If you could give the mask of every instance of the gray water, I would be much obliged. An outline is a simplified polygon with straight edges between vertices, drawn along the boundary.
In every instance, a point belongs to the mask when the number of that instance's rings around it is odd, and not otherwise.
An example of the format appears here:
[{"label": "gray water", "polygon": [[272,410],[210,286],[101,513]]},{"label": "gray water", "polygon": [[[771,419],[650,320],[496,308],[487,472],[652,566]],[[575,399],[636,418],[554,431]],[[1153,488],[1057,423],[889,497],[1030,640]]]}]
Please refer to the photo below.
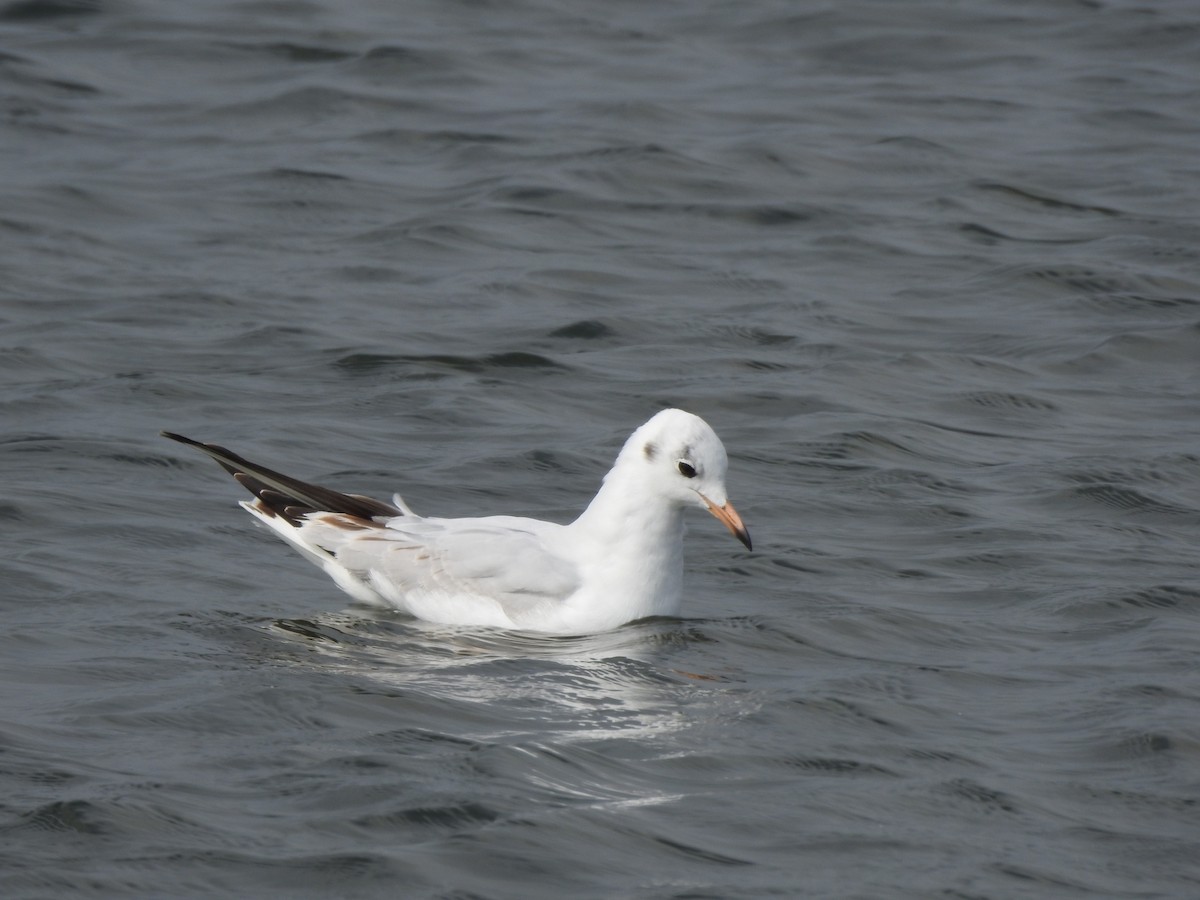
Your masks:
[{"label": "gray water", "polygon": [[[1190,2],[513,2],[10,0],[0,8],[0,573],[0,896],[7,898],[889,898],[1200,897],[1200,11]],[[168,427],[337,489],[405,498],[427,514],[521,513],[566,522],[587,502],[629,430],[668,404],[704,415],[731,451],[730,493],[756,538],[750,554],[702,512],[691,517],[685,615],[573,640],[440,628],[353,606],[329,581],[233,505],[245,493],[205,458],[156,437]]]}]

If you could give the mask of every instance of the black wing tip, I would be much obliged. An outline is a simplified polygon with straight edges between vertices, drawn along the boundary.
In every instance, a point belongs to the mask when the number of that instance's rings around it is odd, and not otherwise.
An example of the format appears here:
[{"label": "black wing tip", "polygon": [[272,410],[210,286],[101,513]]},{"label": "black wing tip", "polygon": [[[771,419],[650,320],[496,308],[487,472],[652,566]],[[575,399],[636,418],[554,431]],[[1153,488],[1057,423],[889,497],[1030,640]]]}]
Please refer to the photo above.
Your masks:
[{"label": "black wing tip", "polygon": [[316,485],[307,483],[251,462],[217,444],[200,442],[177,433],[164,430],[160,432],[161,436],[198,449],[212,457],[221,467],[258,498],[266,510],[281,515],[293,525],[298,524],[299,516],[316,511],[334,512],[357,517],[370,521],[376,517],[391,518],[402,514],[398,508],[379,500],[359,495],[349,495]]},{"label": "black wing tip", "polygon": [[205,447],[203,443],[174,432],[163,430],[158,433],[162,437],[169,439],[188,445],[196,447]]},{"label": "black wing tip", "polygon": [[163,430],[159,432],[161,436],[198,449],[214,457],[219,462],[226,460],[234,461],[240,464],[250,465],[249,463],[226,448],[218,444],[199,441],[171,431]]}]

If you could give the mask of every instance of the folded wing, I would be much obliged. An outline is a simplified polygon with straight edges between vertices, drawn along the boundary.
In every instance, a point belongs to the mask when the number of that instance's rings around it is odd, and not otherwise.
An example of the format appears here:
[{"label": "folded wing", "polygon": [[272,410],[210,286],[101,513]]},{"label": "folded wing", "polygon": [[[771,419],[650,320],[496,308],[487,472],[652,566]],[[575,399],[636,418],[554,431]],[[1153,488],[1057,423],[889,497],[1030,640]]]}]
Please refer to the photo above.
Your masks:
[{"label": "folded wing", "polygon": [[[307,514],[296,530],[298,539],[325,552],[340,569],[389,605],[431,620],[444,620],[454,607],[453,621],[521,627],[522,622],[542,617],[578,589],[581,578],[575,564],[555,554],[548,546],[553,531],[561,526],[529,519],[506,517],[444,520],[402,515],[382,522],[338,514]],[[326,567],[344,587],[343,578]]]},{"label": "folded wing", "polygon": [[397,496],[395,506],[362,495],[345,494],[300,480],[252,462],[219,445],[201,442],[165,431],[164,436],[196,448],[212,457],[256,498],[241,505],[318,566],[322,567],[345,592],[366,603],[383,603],[428,620],[521,627],[524,622],[537,622],[578,589],[581,579],[576,566],[550,549],[560,525],[531,519],[507,516],[466,519],[423,518],[412,513]]}]

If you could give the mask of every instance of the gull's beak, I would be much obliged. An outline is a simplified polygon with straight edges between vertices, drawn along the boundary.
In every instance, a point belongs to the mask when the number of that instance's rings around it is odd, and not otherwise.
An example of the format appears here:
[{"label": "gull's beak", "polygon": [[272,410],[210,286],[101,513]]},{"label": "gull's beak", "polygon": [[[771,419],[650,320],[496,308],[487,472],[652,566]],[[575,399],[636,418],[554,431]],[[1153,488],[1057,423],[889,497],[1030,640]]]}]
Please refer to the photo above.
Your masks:
[{"label": "gull's beak", "polygon": [[722,506],[717,506],[701,493],[700,496],[709,512],[726,526],[729,530],[748,550],[752,550],[752,545],[749,533],[740,516],[731,503],[727,502]]}]

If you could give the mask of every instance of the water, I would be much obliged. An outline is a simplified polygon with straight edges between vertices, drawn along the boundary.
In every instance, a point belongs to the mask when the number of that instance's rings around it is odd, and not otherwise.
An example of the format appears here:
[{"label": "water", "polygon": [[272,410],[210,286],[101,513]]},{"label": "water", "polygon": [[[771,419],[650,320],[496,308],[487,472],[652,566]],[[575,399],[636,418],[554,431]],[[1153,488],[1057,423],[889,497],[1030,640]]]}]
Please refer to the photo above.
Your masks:
[{"label": "water", "polygon": [[[1191,3],[396,3],[11,0],[0,9],[0,449],[4,467],[0,682],[0,892],[6,898],[92,897],[739,898],[798,897],[1193,897],[1200,894],[1200,566],[1200,232],[1199,19]],[[391,493],[432,514],[519,513],[566,521],[585,503],[629,430],[668,403],[703,414],[731,450],[730,494],[755,534],[753,555],[699,512],[689,534],[687,616],[572,640],[441,629],[356,607],[233,505],[241,492],[211,463],[155,436],[168,427],[347,491]]]}]

